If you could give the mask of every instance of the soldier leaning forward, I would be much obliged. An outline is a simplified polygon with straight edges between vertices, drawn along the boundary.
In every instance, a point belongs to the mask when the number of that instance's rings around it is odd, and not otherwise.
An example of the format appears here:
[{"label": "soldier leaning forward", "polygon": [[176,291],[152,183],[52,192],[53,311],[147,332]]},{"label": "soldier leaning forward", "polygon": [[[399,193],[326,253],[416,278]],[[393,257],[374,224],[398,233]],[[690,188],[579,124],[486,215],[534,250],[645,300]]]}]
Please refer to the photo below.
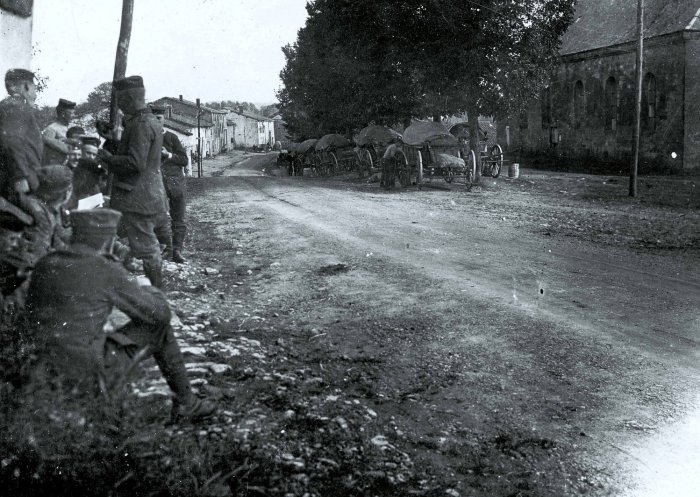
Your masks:
[{"label": "soldier leaning forward", "polygon": [[[216,409],[211,403],[196,399],[192,392],[182,356],[170,325],[171,312],[167,300],[161,291],[151,286],[142,286],[131,280],[125,269],[110,258],[121,213],[110,209],[75,211],[72,215],[73,227],[72,243],[67,250],[54,252],[41,260],[33,272],[26,303],[27,319],[33,329],[28,331],[32,336],[39,360],[34,382],[60,381],[59,387],[67,387],[89,395],[97,384],[107,386],[112,382],[105,367],[105,355],[107,342],[115,342],[128,352],[137,354],[136,358],[152,355],[174,395],[173,415],[193,419],[209,416]],[[114,334],[105,334],[103,330],[109,315],[115,307],[131,318],[131,322],[122,327]]]}]

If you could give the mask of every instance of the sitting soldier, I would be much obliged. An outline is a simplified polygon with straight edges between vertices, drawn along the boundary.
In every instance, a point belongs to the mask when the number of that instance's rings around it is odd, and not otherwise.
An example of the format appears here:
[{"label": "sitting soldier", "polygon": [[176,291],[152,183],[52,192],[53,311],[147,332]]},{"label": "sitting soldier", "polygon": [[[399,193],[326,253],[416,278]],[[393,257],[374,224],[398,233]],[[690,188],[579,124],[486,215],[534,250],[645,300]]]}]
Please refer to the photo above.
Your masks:
[{"label": "sitting soldier", "polygon": [[71,196],[72,172],[67,166],[51,165],[38,170],[39,185],[34,194],[25,196],[23,202],[26,212],[32,217],[17,236],[14,245],[7,246],[0,256],[0,273],[2,277],[2,292],[4,296],[14,295],[12,300],[21,305],[25,279],[41,257],[54,250],[64,248],[69,240],[65,240],[61,212],[62,208]]},{"label": "sitting soldier", "polygon": [[27,316],[37,343],[39,360],[37,378],[51,378],[57,375],[66,386],[72,386],[83,393],[94,392],[94,385],[108,385],[104,364],[106,345],[110,335],[104,333],[103,329],[112,310],[116,307],[131,318],[131,322],[117,330],[118,334],[113,341],[125,345],[129,343],[146,351],[140,355],[152,354],[174,396],[173,403],[173,420],[183,419],[192,421],[210,416],[215,412],[215,405],[205,400],[199,400],[193,395],[180,350],[170,325],[171,313],[167,300],[161,291],[152,286],[142,286],[131,280],[124,268],[110,259],[121,213],[110,209],[95,209],[72,212],[73,233],[72,242],[68,250],[51,253],[38,263],[33,273],[26,301]]}]

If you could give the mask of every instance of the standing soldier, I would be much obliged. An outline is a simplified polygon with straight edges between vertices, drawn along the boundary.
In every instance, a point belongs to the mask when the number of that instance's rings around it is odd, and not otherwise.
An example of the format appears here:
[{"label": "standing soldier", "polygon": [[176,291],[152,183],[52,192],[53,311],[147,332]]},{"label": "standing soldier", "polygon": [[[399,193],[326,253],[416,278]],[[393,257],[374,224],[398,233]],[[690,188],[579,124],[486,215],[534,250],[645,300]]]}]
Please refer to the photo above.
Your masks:
[{"label": "standing soldier", "polygon": [[[163,146],[161,155],[162,163],[161,167],[165,189],[169,203],[172,239],[171,246],[166,243],[166,253],[172,256],[172,260],[177,263],[184,263],[185,259],[182,255],[183,246],[187,228],[185,220],[186,212],[186,179],[184,171],[188,164],[188,159],[186,151],[177,136],[173,133],[163,129]],[[152,105],[151,109],[163,126],[165,119],[165,106]]]},{"label": "standing soldier", "polygon": [[145,91],[142,78],[138,76],[132,76],[114,81],[114,85],[118,106],[126,116],[122,138],[118,144],[114,155],[104,149],[99,149],[99,156],[108,166],[109,170],[114,176],[110,201],[110,207],[123,213],[122,221],[133,256],[142,260],[145,273],[155,287],[162,287],[162,261],[159,243],[155,233],[155,225],[167,210],[167,202],[160,170],[160,159],[163,140],[161,126],[145,103]]},{"label": "standing soldier", "polygon": [[22,204],[23,196],[35,190],[39,184],[37,172],[40,167],[43,153],[43,144],[40,130],[36,122],[32,107],[36,99],[36,91],[33,72],[23,69],[9,69],[5,76],[5,86],[10,96],[0,102],[0,198],[18,206]]},{"label": "standing soldier", "polygon": [[67,132],[74,115],[74,110],[76,106],[74,102],[61,98],[56,108],[56,114],[57,120],[48,125],[43,131],[42,136],[44,147],[43,164],[63,164],[73,147],[67,141]]}]

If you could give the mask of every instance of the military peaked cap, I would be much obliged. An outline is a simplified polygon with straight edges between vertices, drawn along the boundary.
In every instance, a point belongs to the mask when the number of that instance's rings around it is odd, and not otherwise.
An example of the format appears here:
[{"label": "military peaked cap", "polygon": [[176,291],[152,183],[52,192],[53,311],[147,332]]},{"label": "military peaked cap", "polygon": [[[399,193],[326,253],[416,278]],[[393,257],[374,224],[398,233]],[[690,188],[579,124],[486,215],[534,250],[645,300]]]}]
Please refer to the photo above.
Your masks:
[{"label": "military peaked cap", "polygon": [[73,237],[78,239],[83,236],[98,235],[116,235],[117,229],[122,214],[118,211],[105,208],[99,209],[76,210],[71,212],[71,218],[73,229]]},{"label": "military peaked cap", "polygon": [[140,88],[144,88],[142,76],[131,76],[114,81],[113,86],[115,91],[122,91]]},{"label": "military peaked cap", "polygon": [[35,77],[34,73],[28,70],[19,68],[14,68],[7,71],[5,75],[5,84],[15,84],[21,82],[34,82]]},{"label": "military peaked cap", "polygon": [[84,135],[85,136],[80,136],[80,140],[83,145],[93,145],[97,147],[101,144],[101,140],[99,137]]},{"label": "military peaked cap", "polygon": [[76,107],[76,103],[62,98],[60,98],[58,103],[57,108],[62,109],[60,108],[68,109],[72,109]]},{"label": "military peaked cap", "polygon": [[66,137],[69,138],[81,138],[83,134],[85,136],[85,132],[84,128],[77,126],[73,126],[68,129],[66,133]]},{"label": "military peaked cap", "polygon": [[155,114],[165,114],[166,110],[165,106],[161,104],[155,104],[155,103],[150,105],[151,111]]},{"label": "military peaked cap", "polygon": [[39,168],[37,173],[39,184],[38,193],[47,193],[56,194],[66,192],[72,186],[73,174],[72,170],[69,167],[61,165],[50,165]]}]

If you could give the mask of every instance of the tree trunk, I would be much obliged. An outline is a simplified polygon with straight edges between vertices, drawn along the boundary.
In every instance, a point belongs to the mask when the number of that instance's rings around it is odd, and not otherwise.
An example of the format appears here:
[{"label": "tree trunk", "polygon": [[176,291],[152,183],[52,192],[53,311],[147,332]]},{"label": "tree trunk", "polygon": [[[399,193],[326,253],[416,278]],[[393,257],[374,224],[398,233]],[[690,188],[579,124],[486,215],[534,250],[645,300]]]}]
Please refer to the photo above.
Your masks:
[{"label": "tree trunk", "polygon": [[468,104],[467,112],[469,125],[469,140],[470,148],[474,153],[476,165],[476,169],[474,181],[474,184],[480,184],[481,180],[481,167],[480,148],[478,128],[478,111],[473,103]]},{"label": "tree trunk", "polygon": [[[121,25],[116,53],[113,77],[113,82],[117,80],[125,77],[128,53],[133,20],[134,0],[123,0],[122,8]],[[118,109],[114,89],[114,84],[112,88],[110,103],[110,123],[116,131],[119,124]]]}]

